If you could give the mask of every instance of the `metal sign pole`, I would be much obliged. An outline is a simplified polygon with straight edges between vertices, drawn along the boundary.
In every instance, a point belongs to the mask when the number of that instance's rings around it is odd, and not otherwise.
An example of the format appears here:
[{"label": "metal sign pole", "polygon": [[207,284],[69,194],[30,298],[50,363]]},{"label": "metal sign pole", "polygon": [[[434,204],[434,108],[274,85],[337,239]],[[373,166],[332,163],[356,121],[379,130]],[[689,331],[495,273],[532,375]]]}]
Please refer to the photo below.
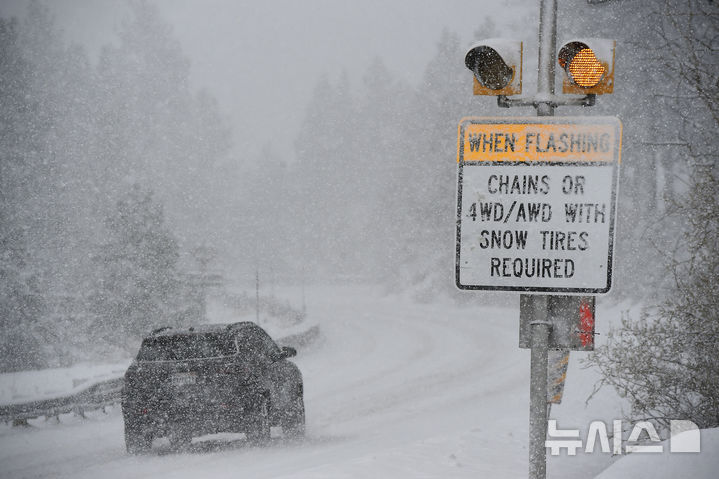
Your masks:
[{"label": "metal sign pole", "polygon": [[554,53],[556,50],[556,34],[557,12],[557,4],[556,0],[540,0],[539,50],[538,61],[538,71],[537,94],[536,98],[537,104],[537,116],[554,116],[554,105],[552,102],[555,90],[554,85],[555,79]]},{"label": "metal sign pole", "polygon": [[532,335],[531,340],[530,393],[529,428],[529,479],[544,479],[546,475],[546,450],[545,445],[548,414],[547,403],[547,370],[549,338],[551,324],[548,320],[548,295],[527,295],[532,302],[532,314],[534,318],[531,322]]},{"label": "metal sign pole", "polygon": [[[530,295],[529,299],[533,302],[531,327],[532,333],[531,342],[529,448],[529,479],[546,479],[546,431],[548,420],[547,395],[547,370],[549,339],[551,325],[549,316],[548,297],[541,295]],[[555,71],[553,57],[556,50],[556,36],[557,4],[556,0],[540,0],[540,17],[538,49],[537,116],[554,116],[554,107],[552,100],[554,93]]]}]

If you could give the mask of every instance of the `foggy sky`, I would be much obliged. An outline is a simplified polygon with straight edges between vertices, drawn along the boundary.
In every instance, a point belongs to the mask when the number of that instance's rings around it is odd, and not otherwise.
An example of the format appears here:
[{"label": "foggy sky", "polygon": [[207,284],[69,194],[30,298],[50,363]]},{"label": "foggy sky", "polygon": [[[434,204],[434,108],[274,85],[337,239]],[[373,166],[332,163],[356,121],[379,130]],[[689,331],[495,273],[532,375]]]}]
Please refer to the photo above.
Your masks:
[{"label": "foggy sky", "polygon": [[[207,87],[220,102],[222,112],[230,118],[234,132],[236,153],[246,161],[254,161],[263,143],[272,140],[277,152],[283,155],[292,155],[292,142],[314,86],[321,74],[326,74],[335,82],[343,68],[349,73],[353,89],[360,88],[365,69],[376,56],[382,58],[395,78],[417,84],[428,61],[434,53],[441,31],[445,27],[460,35],[461,41],[469,44],[475,31],[489,15],[499,26],[536,13],[538,2],[524,0],[498,1],[464,0],[435,1],[429,0],[294,0],[252,1],[220,0],[154,0],[165,20],[172,24],[175,34],[192,63],[191,79],[195,87]],[[115,40],[115,31],[127,10],[122,0],[54,0],[47,2],[70,41],[82,44],[94,59],[102,45]],[[23,16],[28,0],[1,0],[0,16]],[[504,32],[510,36],[537,36],[534,26],[529,32]]]}]

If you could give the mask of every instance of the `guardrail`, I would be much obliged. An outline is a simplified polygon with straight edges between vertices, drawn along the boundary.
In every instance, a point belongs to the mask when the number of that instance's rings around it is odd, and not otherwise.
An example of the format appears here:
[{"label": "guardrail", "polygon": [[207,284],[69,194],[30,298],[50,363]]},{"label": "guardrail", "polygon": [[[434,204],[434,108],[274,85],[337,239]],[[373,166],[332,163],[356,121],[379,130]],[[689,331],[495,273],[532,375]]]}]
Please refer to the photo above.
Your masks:
[{"label": "guardrail", "polygon": [[4,422],[12,422],[13,426],[27,425],[27,420],[43,416],[48,417],[54,417],[59,415],[73,412],[83,417],[85,416],[85,411],[97,410],[119,402],[123,384],[123,378],[121,377],[99,382],[74,394],[55,398],[8,405],[0,407],[0,419]]},{"label": "guardrail", "polygon": [[[49,418],[64,414],[73,413],[85,418],[85,412],[102,409],[120,402],[123,385],[123,377],[98,382],[74,394],[54,398],[0,406],[0,421],[6,423],[11,422],[13,426],[28,426],[28,419],[44,417]],[[315,325],[301,333],[290,335],[276,340],[281,345],[302,348],[307,346],[319,338],[320,332],[319,326]]]}]

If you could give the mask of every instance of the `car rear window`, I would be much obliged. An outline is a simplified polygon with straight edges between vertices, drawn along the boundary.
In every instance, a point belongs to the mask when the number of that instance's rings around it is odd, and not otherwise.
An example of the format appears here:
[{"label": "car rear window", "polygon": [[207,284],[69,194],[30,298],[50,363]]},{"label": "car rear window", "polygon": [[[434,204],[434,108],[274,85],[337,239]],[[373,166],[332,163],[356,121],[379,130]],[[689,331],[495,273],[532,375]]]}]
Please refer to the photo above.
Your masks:
[{"label": "car rear window", "polygon": [[215,334],[191,334],[185,335],[164,336],[144,339],[137,357],[138,361],[167,361],[218,357],[234,355],[237,351],[236,345],[230,336],[219,336]]}]

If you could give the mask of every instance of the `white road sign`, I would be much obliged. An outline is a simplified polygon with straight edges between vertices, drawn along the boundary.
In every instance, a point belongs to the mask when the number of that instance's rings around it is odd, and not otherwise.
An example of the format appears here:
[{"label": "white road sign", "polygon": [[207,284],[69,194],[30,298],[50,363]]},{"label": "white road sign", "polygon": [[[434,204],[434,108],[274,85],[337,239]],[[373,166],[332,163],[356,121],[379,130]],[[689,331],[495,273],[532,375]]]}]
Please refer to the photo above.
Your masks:
[{"label": "white road sign", "polygon": [[621,123],[614,117],[544,117],[540,118],[465,118],[459,125],[458,163],[459,167],[456,245],[456,284],[462,289],[500,290],[529,292],[584,293],[606,293],[611,287],[612,259],[618,173],[621,143]]}]

